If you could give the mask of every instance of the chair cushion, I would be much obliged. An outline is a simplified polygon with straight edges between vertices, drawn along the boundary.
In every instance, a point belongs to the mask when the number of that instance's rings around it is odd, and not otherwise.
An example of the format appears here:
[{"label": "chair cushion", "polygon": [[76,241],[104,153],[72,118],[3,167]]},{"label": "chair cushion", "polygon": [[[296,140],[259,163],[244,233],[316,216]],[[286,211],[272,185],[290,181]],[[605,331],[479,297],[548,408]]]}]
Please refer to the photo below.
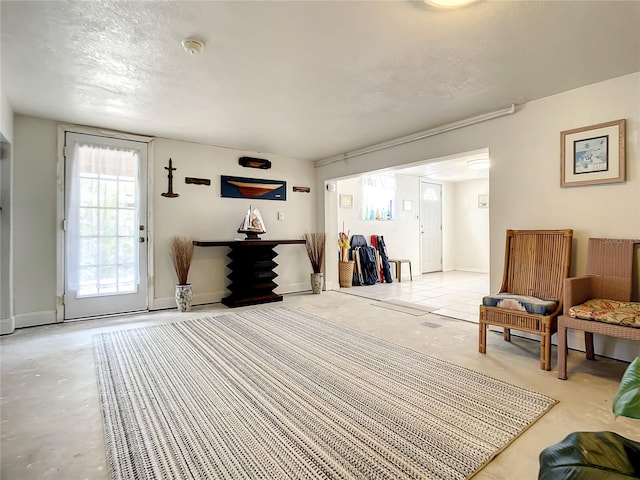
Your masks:
[{"label": "chair cushion", "polygon": [[569,309],[569,315],[574,318],[589,320],[640,328],[640,303],[636,302],[626,302],[602,299],[592,299],[582,304],[574,306]]},{"label": "chair cushion", "polygon": [[558,300],[542,299],[536,297],[519,295],[508,293],[498,293],[500,294],[491,295],[483,297],[483,305],[486,306],[502,308],[521,311],[534,314],[544,315],[548,315],[554,312],[558,306]]}]

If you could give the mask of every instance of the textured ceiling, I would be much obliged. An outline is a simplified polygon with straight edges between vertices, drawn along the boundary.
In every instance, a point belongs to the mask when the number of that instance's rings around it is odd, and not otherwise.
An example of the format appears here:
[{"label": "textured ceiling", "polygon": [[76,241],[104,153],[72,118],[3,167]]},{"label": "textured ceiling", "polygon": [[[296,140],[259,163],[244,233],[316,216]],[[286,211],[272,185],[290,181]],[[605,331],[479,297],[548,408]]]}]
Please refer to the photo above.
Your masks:
[{"label": "textured ceiling", "polygon": [[[15,112],[75,123],[305,159],[321,159],[383,141],[640,70],[640,2],[482,1],[459,10],[440,11],[421,2],[403,1],[375,2],[293,2],[213,2],[1,1],[2,89]],[[179,44],[187,36],[199,37],[208,44],[200,56],[189,56]]]}]

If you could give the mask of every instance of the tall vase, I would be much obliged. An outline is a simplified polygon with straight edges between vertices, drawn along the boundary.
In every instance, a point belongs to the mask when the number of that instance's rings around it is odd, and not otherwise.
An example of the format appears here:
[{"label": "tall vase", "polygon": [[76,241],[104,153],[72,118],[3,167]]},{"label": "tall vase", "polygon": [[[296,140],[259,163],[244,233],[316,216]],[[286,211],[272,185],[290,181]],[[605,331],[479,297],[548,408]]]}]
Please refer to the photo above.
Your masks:
[{"label": "tall vase", "polygon": [[323,278],[323,273],[311,273],[310,275],[312,291],[313,294],[320,294],[322,290]]},{"label": "tall vase", "polygon": [[193,296],[192,287],[190,283],[185,285],[176,285],[175,298],[177,307],[179,312],[189,312],[191,309]]}]

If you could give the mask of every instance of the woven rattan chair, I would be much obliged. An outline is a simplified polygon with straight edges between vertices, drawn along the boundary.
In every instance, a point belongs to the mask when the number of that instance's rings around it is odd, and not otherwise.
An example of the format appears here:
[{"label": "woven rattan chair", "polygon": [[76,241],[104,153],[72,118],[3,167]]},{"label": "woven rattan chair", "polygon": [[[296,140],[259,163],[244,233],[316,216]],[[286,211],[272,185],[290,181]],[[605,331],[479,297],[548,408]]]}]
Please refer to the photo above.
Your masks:
[{"label": "woven rattan chair", "polygon": [[545,370],[550,370],[551,337],[557,330],[557,316],[562,312],[563,290],[563,280],[569,276],[570,270],[573,230],[569,229],[561,230],[507,230],[503,279],[499,294],[484,297],[480,307],[479,330],[479,353],[486,353],[487,335],[487,325],[504,327],[504,341],[510,341],[511,329],[537,334],[541,336],[540,354],[540,367]]},{"label": "woven rattan chair", "polygon": [[590,238],[588,245],[586,275],[566,279],[564,290],[564,314],[558,318],[558,378],[567,379],[567,329],[584,330],[586,359],[595,360],[593,339],[595,334],[640,341],[640,327],[638,326],[637,313],[640,308],[636,292],[634,297],[633,284],[634,250],[640,243],[640,239],[618,239]]}]

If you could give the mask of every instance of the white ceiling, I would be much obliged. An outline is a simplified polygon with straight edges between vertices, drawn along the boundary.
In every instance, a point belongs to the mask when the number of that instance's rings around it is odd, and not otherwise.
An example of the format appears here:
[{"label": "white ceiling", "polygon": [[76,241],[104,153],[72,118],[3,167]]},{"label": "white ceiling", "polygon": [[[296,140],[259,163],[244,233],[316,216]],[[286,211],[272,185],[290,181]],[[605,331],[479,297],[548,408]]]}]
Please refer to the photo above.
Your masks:
[{"label": "white ceiling", "polygon": [[[74,123],[312,160],[322,159],[387,140],[640,70],[640,1],[482,1],[458,10],[438,10],[417,1],[309,1],[123,2],[1,1],[2,90],[15,112]],[[200,56],[188,56],[179,42],[189,35],[206,41],[206,49]]]},{"label": "white ceiling", "polygon": [[442,182],[456,182],[489,178],[489,168],[479,169],[470,168],[467,163],[468,161],[482,159],[490,159],[488,149],[475,150],[477,151],[463,153],[440,158],[430,159],[428,161],[397,168],[393,168],[393,173],[403,175],[418,177],[425,177],[431,180]]}]

